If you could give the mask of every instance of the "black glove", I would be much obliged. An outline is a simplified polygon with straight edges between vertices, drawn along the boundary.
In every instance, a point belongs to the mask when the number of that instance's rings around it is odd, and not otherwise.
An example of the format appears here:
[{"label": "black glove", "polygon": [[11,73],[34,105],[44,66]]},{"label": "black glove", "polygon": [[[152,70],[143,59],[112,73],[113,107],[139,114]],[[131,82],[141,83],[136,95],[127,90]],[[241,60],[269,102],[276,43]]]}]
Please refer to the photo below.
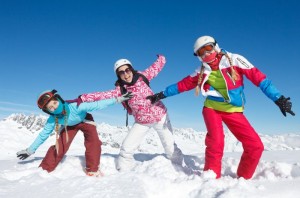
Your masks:
[{"label": "black glove", "polygon": [[166,97],[163,93],[163,91],[162,91],[158,93],[155,93],[157,94],[147,96],[146,99],[149,99],[151,102],[153,104],[157,102],[162,99],[166,98]]},{"label": "black glove", "polygon": [[83,102],[81,98],[81,95],[79,95],[78,98],[70,100],[64,100],[69,103],[73,103],[76,102],[77,103],[77,107]]},{"label": "black glove", "polygon": [[283,115],[286,116],[286,112],[291,114],[291,115],[295,116],[295,113],[291,110],[292,104],[289,100],[290,100],[290,97],[286,98],[282,95],[281,95],[279,99],[275,101],[275,103],[280,109]]},{"label": "black glove", "polygon": [[30,152],[29,149],[25,149],[23,150],[22,150],[16,153],[18,158],[22,160],[26,159],[27,158],[35,152]]},{"label": "black glove", "polygon": [[131,99],[134,95],[133,96],[132,92],[128,92],[126,93],[121,96],[116,98],[116,99],[118,103],[122,103],[123,102]]}]

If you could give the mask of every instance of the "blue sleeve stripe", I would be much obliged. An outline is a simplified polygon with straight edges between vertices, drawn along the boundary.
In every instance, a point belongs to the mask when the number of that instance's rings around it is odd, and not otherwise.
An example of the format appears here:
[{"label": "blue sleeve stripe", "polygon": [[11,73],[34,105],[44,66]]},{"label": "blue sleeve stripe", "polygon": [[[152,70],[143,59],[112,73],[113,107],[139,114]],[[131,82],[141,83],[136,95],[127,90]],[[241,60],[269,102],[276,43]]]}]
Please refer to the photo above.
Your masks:
[{"label": "blue sleeve stripe", "polygon": [[164,92],[163,92],[166,97],[167,97],[179,94],[178,87],[177,88],[177,83],[175,84],[173,84],[167,87]]},{"label": "blue sleeve stripe", "polygon": [[281,95],[279,91],[272,83],[271,80],[270,80],[266,78],[266,79],[263,80],[259,85],[260,88],[266,96],[270,98],[272,101],[276,101]]}]

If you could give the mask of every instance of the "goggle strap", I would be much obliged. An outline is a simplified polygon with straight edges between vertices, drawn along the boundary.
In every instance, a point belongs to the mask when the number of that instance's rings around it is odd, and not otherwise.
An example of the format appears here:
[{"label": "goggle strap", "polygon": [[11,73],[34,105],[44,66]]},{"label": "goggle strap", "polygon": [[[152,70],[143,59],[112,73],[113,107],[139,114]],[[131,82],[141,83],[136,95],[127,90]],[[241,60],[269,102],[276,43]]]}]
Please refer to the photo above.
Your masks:
[{"label": "goggle strap", "polygon": [[56,92],[57,94],[57,90],[54,89],[50,92],[54,95]]}]

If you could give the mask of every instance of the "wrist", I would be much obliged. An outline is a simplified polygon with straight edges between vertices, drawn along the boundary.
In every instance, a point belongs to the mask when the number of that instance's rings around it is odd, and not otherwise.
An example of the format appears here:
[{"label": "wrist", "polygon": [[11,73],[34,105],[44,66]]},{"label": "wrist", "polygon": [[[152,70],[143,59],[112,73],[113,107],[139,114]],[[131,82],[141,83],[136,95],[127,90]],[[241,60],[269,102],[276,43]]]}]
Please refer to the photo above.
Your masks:
[{"label": "wrist", "polygon": [[159,94],[159,96],[162,100],[163,99],[167,97],[165,96],[163,91],[162,90]]},{"label": "wrist", "polygon": [[31,151],[30,147],[26,149],[26,152],[30,155],[34,154],[36,152],[32,150]]}]

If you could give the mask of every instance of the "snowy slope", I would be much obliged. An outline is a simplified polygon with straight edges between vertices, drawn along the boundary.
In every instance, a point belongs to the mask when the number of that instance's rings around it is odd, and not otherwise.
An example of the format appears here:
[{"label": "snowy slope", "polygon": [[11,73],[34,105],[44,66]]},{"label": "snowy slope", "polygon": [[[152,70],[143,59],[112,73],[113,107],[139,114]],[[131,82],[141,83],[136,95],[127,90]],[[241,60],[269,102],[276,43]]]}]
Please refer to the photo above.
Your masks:
[{"label": "snowy slope", "polygon": [[230,133],[226,132],[225,153],[223,160],[222,179],[213,179],[214,174],[210,172],[203,173],[199,176],[186,171],[192,169],[202,171],[204,160],[204,144],[205,132],[198,132],[192,129],[174,129],[175,138],[177,143],[185,155],[185,160],[189,169],[180,169],[174,166],[165,158],[157,134],[151,130],[135,154],[136,163],[133,170],[120,173],[116,171],[114,162],[117,156],[121,144],[127,132],[127,128],[114,126],[102,123],[97,126],[100,137],[103,142],[101,161],[101,169],[106,175],[101,178],[86,177],[82,170],[85,162],[83,140],[82,134],[78,133],[67,155],[59,165],[56,170],[49,174],[38,167],[49,146],[55,142],[54,136],[50,137],[37,151],[34,155],[24,161],[19,161],[16,157],[16,152],[29,146],[43,126],[46,117],[33,115],[29,116],[20,114],[14,114],[4,120],[0,121],[0,151],[0,197],[106,197],[206,197],[300,197],[300,134],[290,134],[271,136],[260,134],[265,146],[265,151],[252,180],[236,179],[235,173],[241,154],[241,145]]}]

